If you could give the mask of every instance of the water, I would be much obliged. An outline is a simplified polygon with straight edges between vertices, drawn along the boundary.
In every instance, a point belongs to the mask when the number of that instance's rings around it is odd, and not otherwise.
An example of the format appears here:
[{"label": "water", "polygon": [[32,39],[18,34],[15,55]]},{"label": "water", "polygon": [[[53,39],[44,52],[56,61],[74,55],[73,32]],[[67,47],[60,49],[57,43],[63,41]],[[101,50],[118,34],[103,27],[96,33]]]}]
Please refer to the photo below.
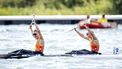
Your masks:
[{"label": "water", "polygon": [[[109,58],[109,56],[106,60],[106,58],[84,58],[79,56],[71,57],[44,57],[36,56],[34,57],[22,59],[0,59],[0,68],[3,69],[122,69],[122,59],[120,58]],[[83,39],[76,34],[76,32],[72,31],[67,31],[76,26],[72,25],[60,25],[54,24],[56,25],[44,24],[40,24],[39,26],[45,40],[45,49],[44,53],[47,54],[63,54],[72,50],[86,49],[90,50],[89,43],[87,40]],[[35,39],[33,38],[29,29],[28,25],[6,25],[8,26],[1,25],[0,28],[0,53],[6,53],[10,52],[14,50],[21,49],[27,49],[34,50]],[[119,54],[116,55],[122,55],[122,25],[119,25],[118,29],[91,29],[94,31],[100,42],[100,52],[104,54],[102,55],[112,55],[113,53],[113,49],[114,47],[119,48]],[[81,30],[79,31],[85,34],[86,32],[86,30]]]}]

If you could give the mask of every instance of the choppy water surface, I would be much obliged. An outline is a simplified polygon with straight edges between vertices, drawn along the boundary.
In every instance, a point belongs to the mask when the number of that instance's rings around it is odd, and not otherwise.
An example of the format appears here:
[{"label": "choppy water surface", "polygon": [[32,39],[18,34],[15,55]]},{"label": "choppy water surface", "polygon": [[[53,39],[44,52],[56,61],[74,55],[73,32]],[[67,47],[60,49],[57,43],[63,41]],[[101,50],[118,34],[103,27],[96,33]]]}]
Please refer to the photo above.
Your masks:
[{"label": "choppy water surface", "polygon": [[[122,58],[111,58],[107,57],[107,59],[103,57],[104,58],[94,58],[86,57],[88,58],[78,56],[72,57],[45,57],[35,56],[37,57],[33,57],[24,59],[0,59],[0,68],[3,69],[122,69]],[[40,24],[39,26],[45,40],[45,49],[44,53],[47,54],[63,54],[72,50],[84,49],[89,49],[89,43],[87,40],[83,39],[76,34],[76,32],[72,31],[67,31],[71,29],[76,26],[72,25],[56,25],[44,24]],[[6,53],[19,49],[27,49],[34,50],[35,39],[33,38],[29,29],[28,25],[6,25],[8,26],[1,25],[0,28],[0,53]],[[119,25],[118,29],[91,29],[94,31],[100,42],[101,47],[100,48],[100,52],[106,55],[112,55],[113,51],[113,47],[115,47],[119,48],[119,54],[117,55],[122,55],[122,25]],[[85,34],[86,32],[86,30],[81,30],[79,31]]]}]

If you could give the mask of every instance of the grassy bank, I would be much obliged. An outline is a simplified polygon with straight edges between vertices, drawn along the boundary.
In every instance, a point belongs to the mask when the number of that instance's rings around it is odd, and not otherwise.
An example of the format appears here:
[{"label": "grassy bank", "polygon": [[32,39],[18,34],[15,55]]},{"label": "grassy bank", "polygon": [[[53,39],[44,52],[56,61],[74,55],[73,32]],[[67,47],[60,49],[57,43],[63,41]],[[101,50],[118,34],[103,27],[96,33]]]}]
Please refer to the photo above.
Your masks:
[{"label": "grassy bank", "polygon": [[[45,2],[49,0],[37,0],[35,4],[33,6],[21,7],[17,8],[19,7],[0,7],[0,15],[32,15],[34,13],[37,15],[78,15],[89,14],[93,14],[91,15],[96,14],[105,14],[103,13],[107,14],[111,14],[114,13],[109,11],[112,9],[112,5],[111,0],[99,0],[96,2],[95,2],[91,0],[88,0],[91,2],[87,2],[87,0],[85,2],[85,0],[83,1],[83,5],[82,6],[80,5],[76,5],[72,7],[68,7],[59,2],[58,4],[58,2],[56,3],[51,2]],[[46,7],[45,5],[47,3]],[[58,9],[57,7],[58,5]]]}]

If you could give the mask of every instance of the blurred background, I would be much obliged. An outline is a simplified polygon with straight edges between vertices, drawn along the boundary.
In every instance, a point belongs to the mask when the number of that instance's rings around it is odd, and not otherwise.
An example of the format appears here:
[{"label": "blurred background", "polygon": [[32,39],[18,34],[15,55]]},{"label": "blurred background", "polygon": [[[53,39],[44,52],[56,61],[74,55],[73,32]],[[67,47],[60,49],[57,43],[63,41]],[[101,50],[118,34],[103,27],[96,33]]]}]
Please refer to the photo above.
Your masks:
[{"label": "blurred background", "polygon": [[0,15],[30,15],[34,13],[37,15],[84,15],[88,14],[92,15],[105,14],[121,14],[122,12],[122,0],[0,0]]}]

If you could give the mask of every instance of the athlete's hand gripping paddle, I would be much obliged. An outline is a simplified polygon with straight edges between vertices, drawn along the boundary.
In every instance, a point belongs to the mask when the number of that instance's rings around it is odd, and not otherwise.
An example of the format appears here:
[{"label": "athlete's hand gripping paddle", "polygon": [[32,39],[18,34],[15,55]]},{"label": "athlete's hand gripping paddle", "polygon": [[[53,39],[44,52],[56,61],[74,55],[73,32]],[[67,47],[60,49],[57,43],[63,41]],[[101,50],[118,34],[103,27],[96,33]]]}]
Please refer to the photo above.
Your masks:
[{"label": "athlete's hand gripping paddle", "polygon": [[33,15],[33,19],[32,20],[31,25],[35,24],[35,15]]},{"label": "athlete's hand gripping paddle", "polygon": [[[89,24],[83,21],[80,21],[77,25],[77,27],[75,27],[76,29],[80,29],[80,26],[84,26],[85,27],[84,25]],[[74,31],[74,28],[70,30],[68,32],[72,31],[73,29]]]},{"label": "athlete's hand gripping paddle", "polygon": [[31,28],[33,27],[31,26],[36,24],[35,19],[35,15],[33,13],[32,23],[31,21],[30,28]]}]

